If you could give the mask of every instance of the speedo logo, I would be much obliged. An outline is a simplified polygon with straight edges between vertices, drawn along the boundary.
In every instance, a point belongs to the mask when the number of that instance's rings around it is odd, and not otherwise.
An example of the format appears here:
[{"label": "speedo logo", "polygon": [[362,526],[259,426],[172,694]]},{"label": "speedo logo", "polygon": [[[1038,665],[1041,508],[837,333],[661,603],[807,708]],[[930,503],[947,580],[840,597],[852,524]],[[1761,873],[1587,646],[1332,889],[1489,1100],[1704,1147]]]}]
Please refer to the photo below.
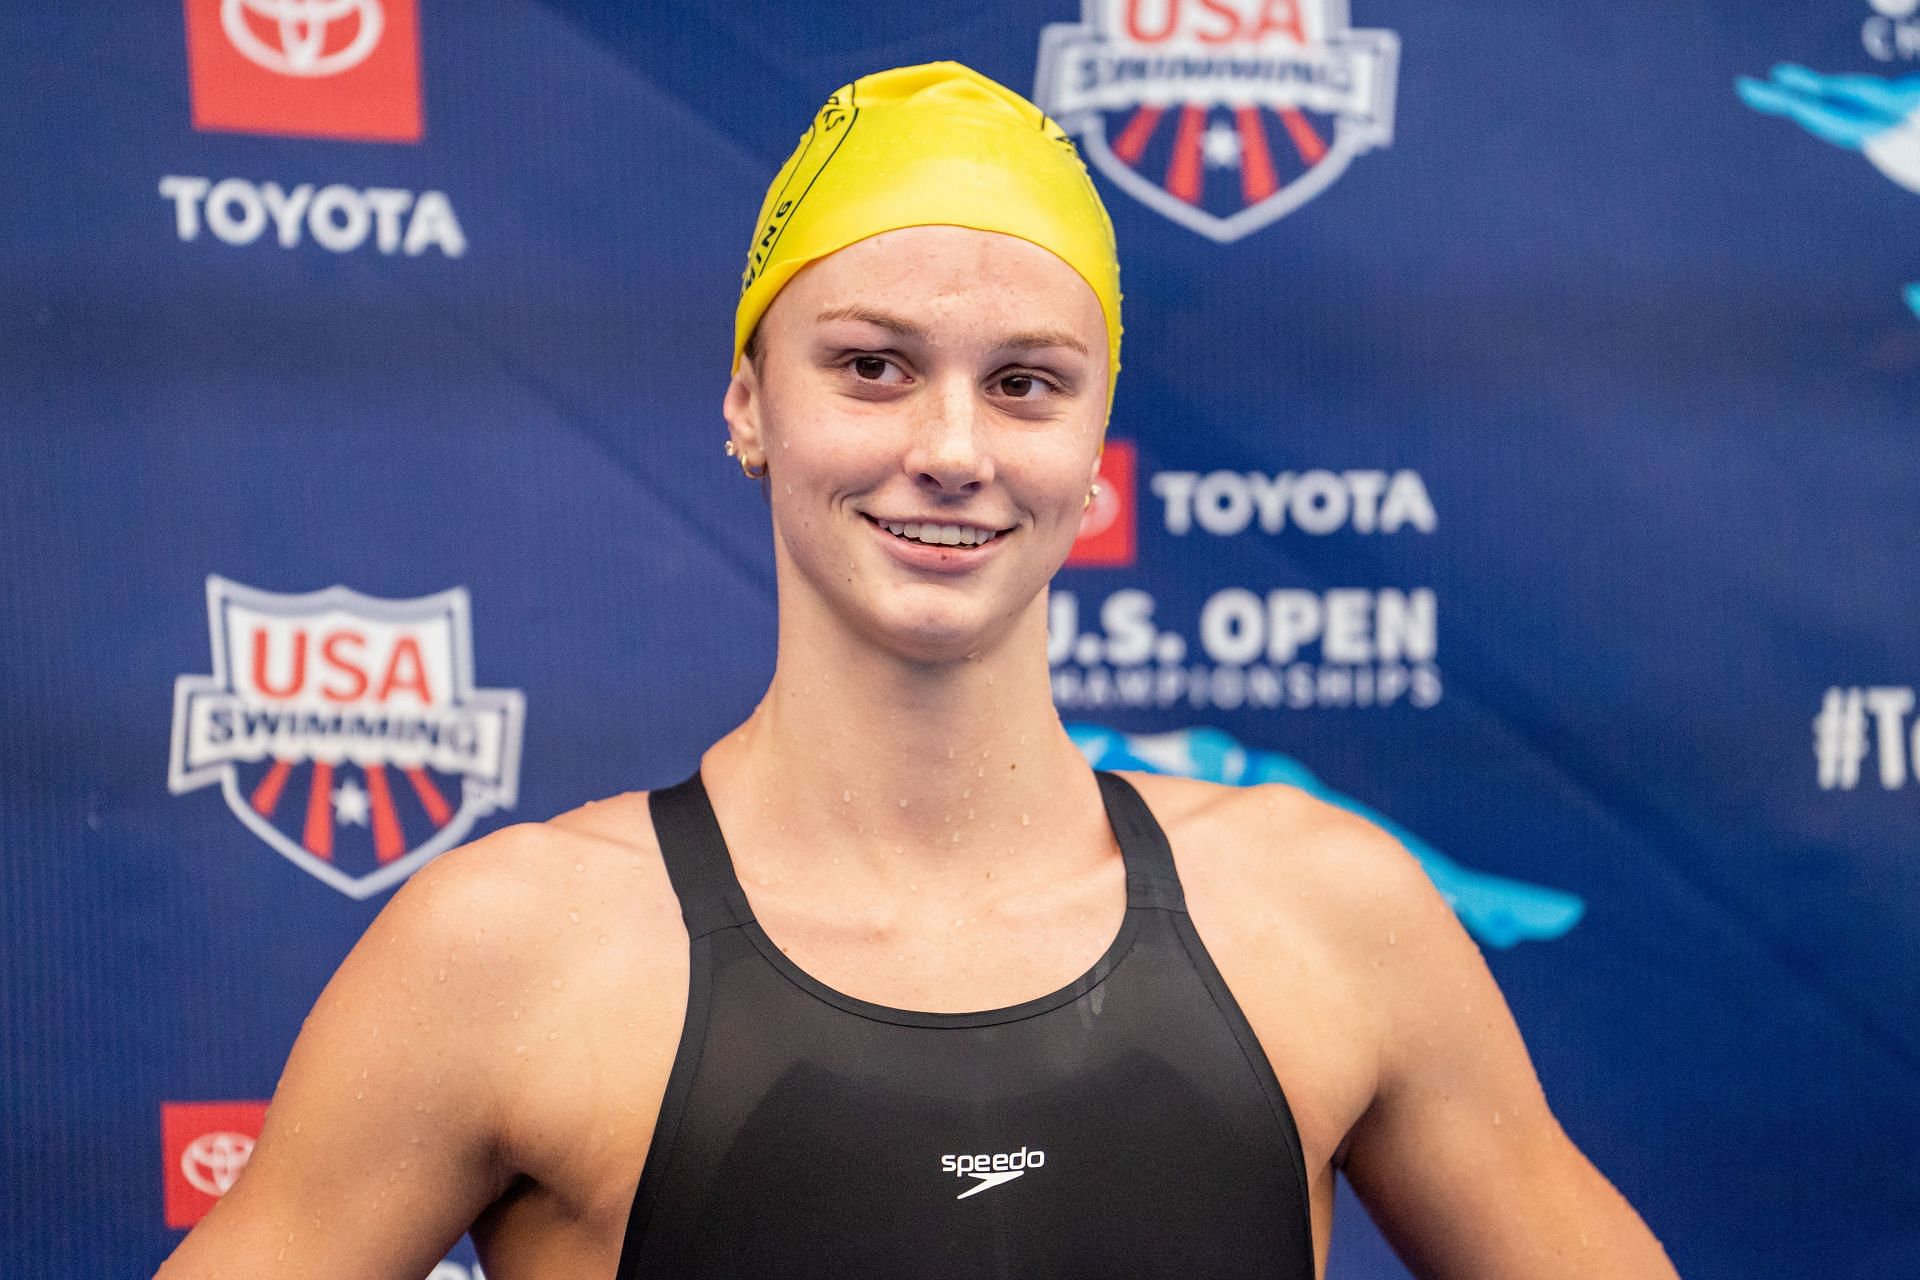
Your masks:
[{"label": "speedo logo", "polygon": [[959,1193],[955,1199],[964,1199],[1021,1176],[1030,1169],[1038,1169],[1045,1164],[1045,1152],[1031,1149],[1024,1147],[1012,1153],[944,1155],[940,1158],[942,1170],[958,1177],[977,1179],[976,1184]]}]

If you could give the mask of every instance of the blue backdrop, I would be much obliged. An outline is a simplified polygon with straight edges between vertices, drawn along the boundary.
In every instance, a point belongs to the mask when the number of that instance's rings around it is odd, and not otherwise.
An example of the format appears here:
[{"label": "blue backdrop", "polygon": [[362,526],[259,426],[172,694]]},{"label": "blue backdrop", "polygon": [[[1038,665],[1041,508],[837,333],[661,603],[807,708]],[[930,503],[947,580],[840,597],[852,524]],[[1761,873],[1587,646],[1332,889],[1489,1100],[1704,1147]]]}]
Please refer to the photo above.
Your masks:
[{"label": "blue backdrop", "polygon": [[[1486,949],[1565,1127],[1643,1213],[1689,1280],[1920,1274],[1920,716],[1919,437],[1920,15],[1913,0],[1551,6],[1523,3],[1066,1],[843,5],[352,0],[281,23],[263,0],[107,1],[0,11],[0,159],[0,834],[7,936],[0,981],[1,1230],[19,1275],[92,1278],[153,1268],[245,1158],[249,1108],[268,1096],[306,1008],[397,882],[459,839],[677,777],[752,705],[772,670],[773,581],[765,505],[719,450],[731,306],[760,192],[828,90],[866,70],[952,56],[1044,101],[1080,139],[1117,225],[1128,323],[1106,490],[1052,599],[1056,700],[1090,756],[1105,763],[1306,785],[1383,820],[1419,854]],[[1404,1274],[1347,1198],[1329,1272],[1346,1280]],[[473,1274],[464,1244],[436,1280]]]}]

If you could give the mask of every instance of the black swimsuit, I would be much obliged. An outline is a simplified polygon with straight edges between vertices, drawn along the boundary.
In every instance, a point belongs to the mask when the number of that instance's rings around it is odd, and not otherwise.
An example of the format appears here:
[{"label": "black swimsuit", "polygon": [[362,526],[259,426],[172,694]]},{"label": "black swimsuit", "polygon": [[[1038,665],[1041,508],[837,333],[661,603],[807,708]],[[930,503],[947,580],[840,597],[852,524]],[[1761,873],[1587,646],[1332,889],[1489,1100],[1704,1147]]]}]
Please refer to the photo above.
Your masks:
[{"label": "black swimsuit", "polygon": [[1274,1073],[1190,922],[1166,837],[1137,792],[1113,773],[1096,775],[1125,864],[1128,908],[1116,939],[1089,972],[1055,993],[999,1010],[944,1015],[893,1009],[841,995],[799,970],[754,921],[699,774],[650,798],[659,843],[692,940],[687,1018],[628,1224],[618,1280],[876,1278],[923,1280],[1172,1278],[1314,1280],[1307,1182],[1296,1129]]}]

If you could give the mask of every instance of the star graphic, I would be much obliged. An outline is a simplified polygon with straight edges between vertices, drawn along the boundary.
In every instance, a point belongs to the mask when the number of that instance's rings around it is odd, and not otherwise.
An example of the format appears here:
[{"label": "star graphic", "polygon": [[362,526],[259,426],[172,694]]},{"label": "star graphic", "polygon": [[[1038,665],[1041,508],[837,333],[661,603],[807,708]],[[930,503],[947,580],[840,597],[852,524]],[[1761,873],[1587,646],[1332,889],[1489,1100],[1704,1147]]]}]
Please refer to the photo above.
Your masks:
[{"label": "star graphic", "polygon": [[1240,163],[1242,146],[1238,131],[1223,121],[1217,121],[1204,132],[1201,139],[1202,152],[1206,163],[1209,167],[1237,167]]},{"label": "star graphic", "polygon": [[332,796],[337,821],[342,825],[367,826],[369,818],[369,794],[353,779],[349,778],[333,791]]}]

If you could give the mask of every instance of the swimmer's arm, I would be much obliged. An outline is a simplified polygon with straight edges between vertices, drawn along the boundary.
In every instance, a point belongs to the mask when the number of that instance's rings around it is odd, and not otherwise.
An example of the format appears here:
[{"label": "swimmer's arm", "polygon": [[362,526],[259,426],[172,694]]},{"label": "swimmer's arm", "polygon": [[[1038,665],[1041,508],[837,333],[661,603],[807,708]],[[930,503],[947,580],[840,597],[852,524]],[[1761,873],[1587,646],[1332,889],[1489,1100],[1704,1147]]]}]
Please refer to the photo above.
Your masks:
[{"label": "swimmer's arm", "polygon": [[484,1207],[501,1194],[513,1175],[500,1143],[502,1096],[498,997],[510,978],[512,901],[515,876],[498,846],[522,839],[511,828],[439,860],[415,875],[383,909],[332,978],[303,1025],[274,1095],[258,1144],[238,1181],[162,1267],[157,1280],[263,1280],[310,1276],[327,1280],[418,1280],[430,1271]]},{"label": "swimmer's arm", "polygon": [[1664,1250],[1633,1209],[1567,1137],[1549,1108],[1508,1007],[1476,947],[1415,861],[1397,843],[1370,828],[1355,829],[1355,862],[1369,905],[1356,918],[1355,954],[1376,979],[1369,986],[1386,1013],[1374,1100],[1349,1134],[1346,1173],[1383,1233],[1421,1280],[1600,1280],[1678,1280]]}]

